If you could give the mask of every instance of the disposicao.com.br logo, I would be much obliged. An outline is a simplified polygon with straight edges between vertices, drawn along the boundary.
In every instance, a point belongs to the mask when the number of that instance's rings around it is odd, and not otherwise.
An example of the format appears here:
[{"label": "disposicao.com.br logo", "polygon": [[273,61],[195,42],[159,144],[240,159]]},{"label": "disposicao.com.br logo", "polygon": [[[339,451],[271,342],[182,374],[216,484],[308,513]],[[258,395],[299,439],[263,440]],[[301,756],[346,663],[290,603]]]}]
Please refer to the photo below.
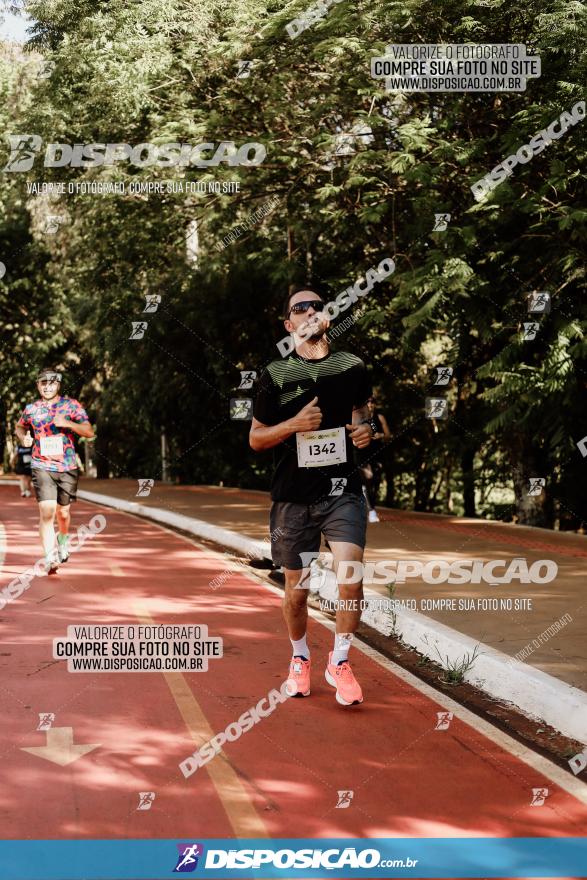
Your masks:
[{"label": "disposicao.com.br logo", "polygon": [[199,858],[203,855],[204,849],[201,843],[181,843],[176,844],[178,852],[177,862],[172,872],[183,873],[194,872],[198,865]]},{"label": "disposicao.com.br logo", "polygon": [[[113,165],[117,163],[126,162],[136,167],[216,167],[222,163],[232,166],[259,166],[266,158],[266,148],[262,143],[250,142],[238,146],[232,141],[224,141],[217,144],[211,143],[189,144],[174,142],[155,145],[147,142],[134,145],[123,143],[94,143],[84,144],[48,143],[44,151],[43,166],[50,168],[70,167],[75,168],[84,168]],[[31,170],[43,147],[43,139],[37,134],[9,135],[11,154],[2,171],[9,172],[25,172]]]},{"label": "disposicao.com.br logo", "polygon": [[281,848],[272,850],[268,849],[208,849],[204,869],[245,870],[263,870],[264,866],[273,869],[317,869],[339,871],[346,869],[371,869],[377,867],[393,867],[414,868],[419,860],[407,857],[400,859],[382,859],[379,850],[371,848],[343,847],[330,848]]}]

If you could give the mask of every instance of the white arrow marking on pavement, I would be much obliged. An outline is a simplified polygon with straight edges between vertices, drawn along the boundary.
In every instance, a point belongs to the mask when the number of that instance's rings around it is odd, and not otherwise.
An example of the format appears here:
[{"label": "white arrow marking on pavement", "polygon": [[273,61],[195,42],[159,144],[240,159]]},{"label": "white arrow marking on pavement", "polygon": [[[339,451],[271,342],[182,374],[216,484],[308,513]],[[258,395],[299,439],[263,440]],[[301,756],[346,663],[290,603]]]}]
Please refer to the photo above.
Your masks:
[{"label": "white arrow marking on pavement", "polygon": [[72,763],[89,752],[102,745],[98,743],[73,745],[73,728],[68,727],[52,728],[46,731],[46,745],[41,747],[29,747],[20,749],[62,766]]}]

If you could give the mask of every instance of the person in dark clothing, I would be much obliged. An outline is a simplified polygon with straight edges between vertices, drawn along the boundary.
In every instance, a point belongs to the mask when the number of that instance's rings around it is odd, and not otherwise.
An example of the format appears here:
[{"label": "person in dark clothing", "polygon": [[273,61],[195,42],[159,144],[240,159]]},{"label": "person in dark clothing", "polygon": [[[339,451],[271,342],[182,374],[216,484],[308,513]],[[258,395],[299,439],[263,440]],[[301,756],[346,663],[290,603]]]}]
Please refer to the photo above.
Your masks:
[{"label": "person in dark clothing", "polygon": [[384,416],[376,411],[376,401],[374,397],[370,397],[367,402],[370,418],[377,430],[368,449],[359,454],[359,468],[363,485],[363,490],[368,506],[368,516],[369,522],[378,522],[379,518],[376,509],[379,488],[381,481],[383,467],[381,459],[385,443],[390,440],[391,434],[388,424]]},{"label": "person in dark clothing", "polygon": [[13,464],[15,471],[19,478],[21,497],[30,497],[32,489],[31,472],[31,461],[32,457],[31,448],[18,444],[13,457]]}]

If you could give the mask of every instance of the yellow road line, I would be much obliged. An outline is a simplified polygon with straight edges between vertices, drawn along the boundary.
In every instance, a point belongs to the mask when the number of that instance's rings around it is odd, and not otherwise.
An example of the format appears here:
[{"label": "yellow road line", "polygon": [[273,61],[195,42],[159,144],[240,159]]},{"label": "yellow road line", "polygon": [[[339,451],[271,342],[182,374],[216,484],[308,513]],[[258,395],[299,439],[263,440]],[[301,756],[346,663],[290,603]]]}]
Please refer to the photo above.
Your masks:
[{"label": "yellow road line", "polygon": [[[222,751],[205,768],[214,786],[228,817],[236,838],[268,838],[269,834],[263,821],[254,808],[241,781]],[[175,702],[193,740],[197,745],[201,745],[215,735],[184,677],[181,672],[162,672]],[[143,624],[153,626],[155,622],[147,611],[144,603],[135,603],[135,613]]]}]

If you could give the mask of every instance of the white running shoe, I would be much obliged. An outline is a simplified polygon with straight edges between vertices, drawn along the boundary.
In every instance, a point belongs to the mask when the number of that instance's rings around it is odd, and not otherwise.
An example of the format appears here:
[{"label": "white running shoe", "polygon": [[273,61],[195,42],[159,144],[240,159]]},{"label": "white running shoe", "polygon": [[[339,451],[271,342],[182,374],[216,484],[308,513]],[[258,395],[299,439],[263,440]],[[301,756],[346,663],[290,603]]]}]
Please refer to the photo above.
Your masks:
[{"label": "white running shoe", "polygon": [[59,565],[59,557],[57,548],[50,553],[46,555],[45,560],[45,570],[47,575],[53,574],[57,572]]},{"label": "white running shoe", "polygon": [[368,519],[371,523],[380,521],[377,512],[374,510],[370,510],[368,515]]}]

